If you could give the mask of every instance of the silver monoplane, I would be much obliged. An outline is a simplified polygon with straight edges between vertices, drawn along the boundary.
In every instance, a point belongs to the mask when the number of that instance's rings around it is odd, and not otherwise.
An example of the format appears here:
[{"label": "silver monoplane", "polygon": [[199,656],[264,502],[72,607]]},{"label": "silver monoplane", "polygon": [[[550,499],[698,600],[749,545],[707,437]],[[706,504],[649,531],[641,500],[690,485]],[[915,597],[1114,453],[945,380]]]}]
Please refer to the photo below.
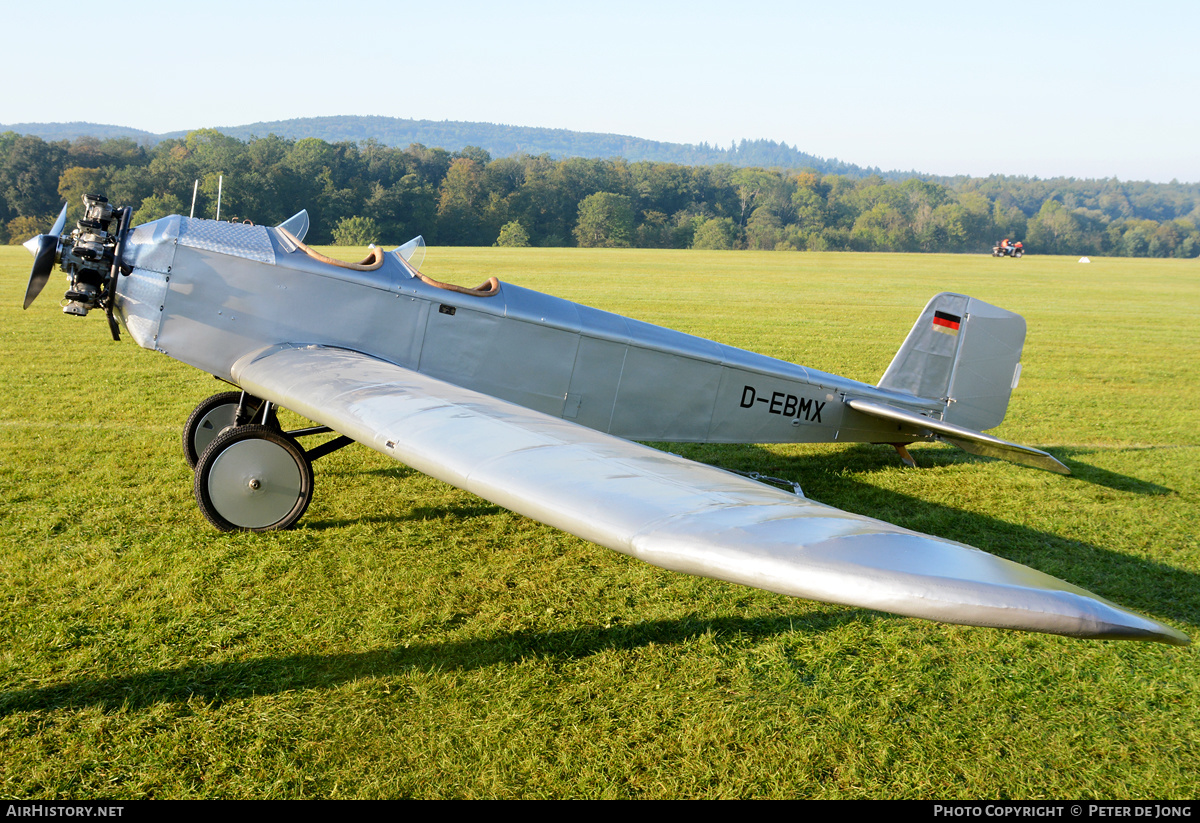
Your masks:
[{"label": "silver monoplane", "polygon": [[[907,444],[931,440],[1065,474],[1069,469],[1049,454],[981,433],[1001,423],[1019,374],[1026,325],[1020,316],[965,295],[942,293],[931,299],[876,387],[666,329],[490,279],[476,289],[450,285],[420,274],[421,238],[388,253],[376,248],[359,264],[329,259],[303,244],[309,218],[304,211],[274,228],[172,216],[131,228],[131,211],[88,194],[83,219],[65,234],[65,207],[53,229],[26,244],[36,255],[24,306],[39,294],[56,264],[71,278],[64,311],[78,315],[104,309],[115,340],[122,324],[138,344],[206,371],[238,388],[200,402],[184,427],[184,450],[195,471],[194,492],[202,514],[219,530],[287,529],[302,517],[314,493],[312,461],[353,440],[506,508],[659,566],[799,597],[948,622],[1080,636],[1189,643],[1184,634],[1048,575],[970,547],[832,508],[749,478],[646,447],[633,441],[729,443],[860,442],[892,444],[908,463]],[[282,406],[318,425],[289,433],[277,423]],[[298,439],[321,431],[341,435],[307,451]]]}]

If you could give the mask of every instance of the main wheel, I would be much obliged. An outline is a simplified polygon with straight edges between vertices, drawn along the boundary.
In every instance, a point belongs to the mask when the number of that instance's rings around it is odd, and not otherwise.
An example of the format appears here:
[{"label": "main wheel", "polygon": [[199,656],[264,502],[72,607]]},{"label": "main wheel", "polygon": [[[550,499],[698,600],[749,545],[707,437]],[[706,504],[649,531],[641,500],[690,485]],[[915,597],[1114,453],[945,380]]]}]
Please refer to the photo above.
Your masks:
[{"label": "main wheel", "polygon": [[194,484],[195,497],[202,513],[209,522],[222,531],[242,530],[259,531],[286,529],[295,524],[305,512],[313,496],[314,480],[311,464],[304,451],[292,437],[278,430],[257,424],[250,424],[226,429],[216,436],[201,455],[196,465]]},{"label": "main wheel", "polygon": [[[194,469],[200,456],[215,437],[225,429],[236,425],[236,414],[243,393],[236,391],[214,394],[196,406],[185,423],[182,434],[182,444],[185,457],[189,466]],[[257,411],[261,403],[260,399],[247,396],[247,406],[251,414]]]}]

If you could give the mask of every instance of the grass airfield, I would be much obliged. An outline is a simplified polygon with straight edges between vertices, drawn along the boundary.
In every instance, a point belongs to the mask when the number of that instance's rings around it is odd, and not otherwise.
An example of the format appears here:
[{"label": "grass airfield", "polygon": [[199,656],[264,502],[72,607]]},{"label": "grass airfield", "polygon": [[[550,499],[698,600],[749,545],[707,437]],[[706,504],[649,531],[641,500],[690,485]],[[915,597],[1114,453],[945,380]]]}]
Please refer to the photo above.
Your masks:
[{"label": "grass airfield", "polygon": [[[588,797],[1193,798],[1200,794],[1200,668],[1196,647],[1081,640],[945,625],[796,599],[656,569],[525,519],[355,445],[316,462],[316,498],[297,530],[269,534],[217,534],[197,512],[178,436],[196,402],[224,387],[206,375],[125,341],[113,344],[100,312],[82,321],[59,313],[59,273],[29,312],[20,310],[31,258],[20,246],[0,248],[0,796],[16,798]],[[534,250],[434,248],[422,269],[436,278],[473,286],[489,276],[872,383],[879,378],[927,299],[940,290],[961,291],[1023,314],[1029,323],[1022,380],[997,436],[1047,449],[1073,469],[1071,478],[971,456],[945,445],[913,447],[920,470],[904,470],[888,446],[670,446],[695,460],[797,480],[814,500],[969,544],[1039,569],[1200,637],[1200,385],[1200,269],[1196,261],[1069,258],[554,249]],[[362,250],[325,249],[348,260]]]}]

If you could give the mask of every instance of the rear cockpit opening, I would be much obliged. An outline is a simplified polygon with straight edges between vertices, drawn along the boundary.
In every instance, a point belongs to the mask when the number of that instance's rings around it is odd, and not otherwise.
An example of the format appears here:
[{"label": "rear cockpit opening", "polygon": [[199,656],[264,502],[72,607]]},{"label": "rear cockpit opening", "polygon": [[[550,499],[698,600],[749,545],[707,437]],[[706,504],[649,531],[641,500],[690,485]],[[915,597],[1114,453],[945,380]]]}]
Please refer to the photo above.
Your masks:
[{"label": "rear cockpit opening", "polygon": [[411,276],[432,287],[467,295],[481,297],[490,297],[498,293],[500,284],[496,277],[491,277],[475,288],[464,287],[436,280],[421,273],[419,267],[424,257],[425,246],[423,238],[419,236],[391,252]]}]

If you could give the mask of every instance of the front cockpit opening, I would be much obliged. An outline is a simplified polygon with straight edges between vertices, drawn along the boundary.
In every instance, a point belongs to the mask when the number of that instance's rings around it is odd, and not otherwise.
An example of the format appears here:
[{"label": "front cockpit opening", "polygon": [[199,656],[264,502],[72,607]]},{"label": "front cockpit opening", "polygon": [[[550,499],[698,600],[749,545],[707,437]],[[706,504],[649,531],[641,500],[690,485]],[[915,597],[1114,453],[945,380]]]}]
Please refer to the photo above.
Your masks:
[{"label": "front cockpit opening", "polygon": [[377,247],[371,247],[368,256],[358,263],[354,263],[340,260],[323,255],[305,244],[285,228],[281,226],[274,229],[298,249],[313,259],[326,264],[357,271],[373,271],[378,269],[384,264],[384,251]]}]

